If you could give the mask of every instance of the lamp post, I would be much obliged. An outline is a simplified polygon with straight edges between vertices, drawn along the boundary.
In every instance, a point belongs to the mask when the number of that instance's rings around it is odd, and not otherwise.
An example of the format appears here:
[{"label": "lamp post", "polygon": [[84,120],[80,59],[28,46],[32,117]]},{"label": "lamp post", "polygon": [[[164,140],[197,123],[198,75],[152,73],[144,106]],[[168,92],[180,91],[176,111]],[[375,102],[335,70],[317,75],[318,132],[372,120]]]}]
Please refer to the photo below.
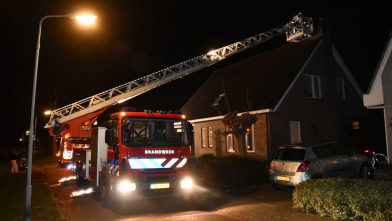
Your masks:
[{"label": "lamp post", "polygon": [[38,37],[36,49],[34,76],[33,84],[32,99],[30,123],[30,127],[29,131],[32,136],[29,136],[28,155],[28,166],[27,183],[26,190],[25,211],[25,215],[24,219],[27,221],[30,221],[31,213],[31,198],[32,188],[31,184],[32,162],[33,139],[34,129],[34,113],[35,105],[36,91],[37,79],[38,63],[40,46],[41,30],[42,25],[43,21],[47,18],[69,18],[74,19],[78,21],[83,24],[89,25],[94,23],[96,16],[76,15],[71,14],[69,15],[49,15],[44,17],[40,20],[38,32]]}]

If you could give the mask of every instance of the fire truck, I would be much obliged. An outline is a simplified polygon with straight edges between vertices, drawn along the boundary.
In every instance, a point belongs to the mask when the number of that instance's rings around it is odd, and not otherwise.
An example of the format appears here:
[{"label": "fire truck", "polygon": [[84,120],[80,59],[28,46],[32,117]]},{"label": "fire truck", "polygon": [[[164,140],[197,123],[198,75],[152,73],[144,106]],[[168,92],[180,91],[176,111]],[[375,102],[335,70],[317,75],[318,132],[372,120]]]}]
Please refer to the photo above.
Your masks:
[{"label": "fire truck", "polygon": [[45,126],[52,136],[69,136],[69,143],[82,142],[84,138],[88,148],[73,149],[72,164],[77,180],[86,179],[91,183],[100,194],[104,206],[109,207],[114,202],[143,198],[149,198],[186,195],[192,190],[191,168],[189,162],[190,153],[189,136],[185,116],[176,111],[158,111],[154,112],[149,110],[138,112],[131,108],[127,108],[120,112],[110,114],[101,127],[92,127],[97,121],[97,117],[104,113],[111,106],[126,101],[164,84],[214,64],[222,60],[275,37],[281,34],[286,34],[286,39],[291,42],[296,42],[312,36],[313,28],[313,19],[298,14],[289,23],[224,47],[145,76],[53,111],[49,121]]},{"label": "fire truck", "polygon": [[59,143],[59,149],[57,154],[56,154],[58,158],[58,163],[63,167],[72,163],[74,149],[87,148],[89,148],[91,144],[91,139],[87,137],[71,137],[71,139],[70,140],[69,134],[64,134],[66,135],[58,137]]},{"label": "fire truck", "polygon": [[94,128],[92,132],[91,148],[74,150],[73,166],[76,172],[76,179],[87,179],[98,188],[104,207],[110,207],[112,201],[119,201],[144,198],[151,198],[171,196],[179,196],[190,193],[192,182],[190,175],[190,168],[188,160],[191,156],[185,116],[176,111],[161,111],[157,112],[149,111],[138,112],[132,109],[125,108],[122,112],[113,113],[105,123],[105,127]]}]

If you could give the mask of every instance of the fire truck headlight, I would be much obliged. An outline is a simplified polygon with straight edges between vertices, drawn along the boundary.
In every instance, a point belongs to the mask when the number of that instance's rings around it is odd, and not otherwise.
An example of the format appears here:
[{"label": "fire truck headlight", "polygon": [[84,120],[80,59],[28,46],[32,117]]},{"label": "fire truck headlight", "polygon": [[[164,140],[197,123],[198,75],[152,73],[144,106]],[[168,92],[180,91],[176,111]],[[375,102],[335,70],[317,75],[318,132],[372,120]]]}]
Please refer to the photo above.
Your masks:
[{"label": "fire truck headlight", "polygon": [[125,181],[121,183],[120,182],[119,189],[122,192],[128,192],[136,190],[136,185],[135,183],[131,183],[127,181]]},{"label": "fire truck headlight", "polygon": [[186,179],[182,181],[181,182],[181,188],[184,189],[188,189],[192,188],[193,184],[192,180],[190,179]]}]

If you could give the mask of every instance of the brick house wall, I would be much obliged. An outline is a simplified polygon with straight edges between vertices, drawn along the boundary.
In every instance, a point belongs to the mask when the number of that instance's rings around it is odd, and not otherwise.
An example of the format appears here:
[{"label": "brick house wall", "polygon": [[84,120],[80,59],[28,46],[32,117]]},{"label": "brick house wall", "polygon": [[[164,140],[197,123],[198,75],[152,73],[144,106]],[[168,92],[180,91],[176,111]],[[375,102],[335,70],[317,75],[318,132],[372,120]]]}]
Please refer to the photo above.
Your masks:
[{"label": "brick house wall", "polygon": [[[202,147],[202,128],[212,127],[212,131],[214,132],[218,129],[221,131],[220,140],[221,152],[221,156],[228,156],[234,154],[228,152],[227,149],[226,136],[222,134],[225,130],[225,127],[221,120],[213,120],[215,121],[197,122],[193,123],[195,153],[195,157],[199,157],[204,154],[208,154],[219,155],[217,152],[217,143],[219,142],[216,138],[217,135],[214,133],[212,137],[212,141],[213,147],[209,147],[209,145],[206,147]],[[268,149],[267,122],[267,114],[257,114],[258,121],[253,125],[253,143],[255,148],[255,152],[248,152],[248,156],[266,160],[268,155]],[[234,145],[238,145],[238,142],[234,136]]]},{"label": "brick house wall", "polygon": [[[337,139],[336,126],[338,120],[337,118],[336,99],[334,85],[334,75],[328,73],[323,60],[325,55],[324,55],[321,47],[319,47],[297,80],[276,112],[270,114],[271,134],[271,145],[270,158],[275,155],[280,145],[290,144],[290,121],[300,121],[301,143],[309,143],[326,140]],[[306,98],[304,88],[305,74],[310,75],[315,75],[320,77],[321,94],[321,98]]]},{"label": "brick house wall", "polygon": [[[290,92],[284,100],[276,112],[270,113],[271,117],[271,145],[270,158],[274,156],[278,149],[279,145],[290,144],[290,121],[300,121],[301,143],[305,144],[335,140],[352,142],[353,134],[353,121],[359,121],[366,116],[367,111],[362,104],[362,99],[338,63],[333,59],[331,65],[331,70],[324,67],[329,64],[325,62],[325,48],[320,47],[315,53],[292,88]],[[305,98],[304,87],[304,75],[315,75],[320,76],[321,98]],[[338,100],[336,91],[335,82],[336,77],[344,80],[345,100]]]}]

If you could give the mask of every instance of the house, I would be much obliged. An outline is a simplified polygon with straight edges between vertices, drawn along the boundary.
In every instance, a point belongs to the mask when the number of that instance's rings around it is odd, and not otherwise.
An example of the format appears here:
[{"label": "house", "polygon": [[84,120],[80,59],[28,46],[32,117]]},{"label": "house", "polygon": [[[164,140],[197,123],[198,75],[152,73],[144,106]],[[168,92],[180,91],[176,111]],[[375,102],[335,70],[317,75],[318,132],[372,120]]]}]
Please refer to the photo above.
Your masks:
[{"label": "house", "polygon": [[[366,107],[369,109],[374,110],[374,113],[380,115],[383,119],[384,131],[379,131],[379,136],[382,133],[384,140],[386,144],[386,153],[390,163],[391,163],[392,153],[392,31],[388,38],[387,42],[376,69],[374,73],[367,92],[363,95],[364,105]],[[383,150],[378,149],[377,152],[383,153]]]},{"label": "house", "polygon": [[209,153],[220,156],[225,156],[233,154],[233,145],[239,144],[231,134],[223,135],[226,129],[221,120],[228,111],[236,111],[240,114],[248,112],[257,116],[257,121],[248,129],[245,137],[249,155],[262,159],[271,159],[276,153],[280,145],[286,144],[307,143],[330,140],[348,140],[351,136],[357,121],[367,113],[362,104],[362,92],[360,88],[334,46],[331,41],[327,23],[323,28],[319,26],[317,35],[299,42],[289,43],[225,67],[214,72],[181,109],[193,127],[194,135],[193,150],[196,157]]}]

